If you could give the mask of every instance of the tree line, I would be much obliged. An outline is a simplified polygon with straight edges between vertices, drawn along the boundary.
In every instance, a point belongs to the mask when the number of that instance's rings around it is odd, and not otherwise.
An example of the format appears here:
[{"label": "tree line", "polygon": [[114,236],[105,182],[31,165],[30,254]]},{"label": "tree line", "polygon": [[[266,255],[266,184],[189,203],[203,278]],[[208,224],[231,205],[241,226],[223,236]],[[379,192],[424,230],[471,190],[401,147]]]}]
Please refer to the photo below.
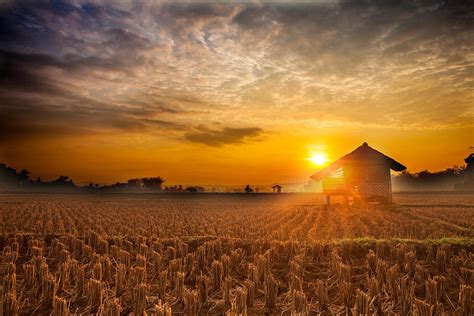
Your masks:
[{"label": "tree line", "polygon": [[[57,178],[51,181],[42,181],[40,177],[35,180],[30,178],[30,171],[23,169],[19,171],[4,164],[0,164],[0,192],[125,192],[163,192],[170,193],[193,192],[204,192],[205,188],[198,186],[192,186],[184,187],[180,185],[168,186],[163,186],[165,180],[161,177],[151,177],[130,179],[125,182],[119,182],[109,185],[103,185],[91,183],[87,185],[79,186],[74,183],[68,176],[61,175]],[[473,173],[474,167],[472,161],[466,161],[467,166],[454,166],[441,171],[431,172],[427,170],[413,173],[408,171],[392,176],[392,185],[394,190],[399,191],[415,191],[452,190],[461,183],[465,186],[466,182],[470,187],[474,178]],[[254,191],[248,184],[244,192],[252,192]]]},{"label": "tree line", "polygon": [[184,187],[180,185],[162,187],[166,180],[161,177],[150,177],[129,179],[125,182],[119,182],[109,185],[103,185],[92,183],[81,186],[77,185],[67,176],[60,175],[58,178],[51,181],[43,181],[39,177],[35,180],[30,178],[30,171],[23,169],[18,171],[15,169],[4,164],[0,164],[0,192],[92,192],[159,192],[168,192],[172,193],[189,192],[204,192],[205,188],[198,186],[192,186]]},{"label": "tree line", "polygon": [[407,171],[405,171],[392,177],[392,185],[395,190],[402,191],[414,191],[421,190],[419,191],[453,190],[458,185],[467,181],[472,172],[468,166],[454,166],[438,172],[431,172],[427,170],[414,173]]}]

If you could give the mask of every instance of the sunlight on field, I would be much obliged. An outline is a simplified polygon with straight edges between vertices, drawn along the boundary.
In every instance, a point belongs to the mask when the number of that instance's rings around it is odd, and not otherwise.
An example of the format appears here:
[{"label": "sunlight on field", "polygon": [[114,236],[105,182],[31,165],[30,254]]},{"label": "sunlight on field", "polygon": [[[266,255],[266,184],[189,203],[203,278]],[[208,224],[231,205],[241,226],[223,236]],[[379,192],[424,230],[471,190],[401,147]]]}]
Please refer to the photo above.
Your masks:
[{"label": "sunlight on field", "polygon": [[[3,299],[3,308],[20,309],[25,316],[34,312],[45,315],[64,308],[87,314],[105,310],[108,315],[135,314],[169,315],[173,313],[222,315],[232,310],[237,315],[267,312],[277,314],[292,307],[303,315],[314,314],[340,314],[367,309],[387,313],[405,314],[410,311],[435,307],[438,312],[468,314],[472,307],[469,296],[473,284],[474,210],[471,196],[455,195],[395,195],[398,205],[364,209],[335,206],[329,210],[323,209],[319,196],[310,194],[266,195],[219,194],[185,195],[132,195],[95,196],[39,195],[0,196],[0,204],[3,252],[1,275],[7,294]],[[441,296],[429,294],[440,287],[444,289]]]}]

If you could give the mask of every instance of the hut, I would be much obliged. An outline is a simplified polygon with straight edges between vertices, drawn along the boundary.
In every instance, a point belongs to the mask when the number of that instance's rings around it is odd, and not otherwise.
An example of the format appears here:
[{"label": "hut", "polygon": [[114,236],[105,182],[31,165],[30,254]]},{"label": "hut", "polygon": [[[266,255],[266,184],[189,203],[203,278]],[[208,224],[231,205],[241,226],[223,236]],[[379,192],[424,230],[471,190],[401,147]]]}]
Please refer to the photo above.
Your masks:
[{"label": "hut", "polygon": [[393,159],[374,149],[364,142],[362,145],[350,153],[333,162],[329,165],[310,177],[317,181],[322,181],[326,204],[330,205],[330,197],[339,195],[344,197],[347,204],[349,196],[355,199],[366,201],[375,201],[391,203],[391,175],[390,170],[399,171],[404,171],[406,167]]},{"label": "hut", "polygon": [[280,185],[277,184],[273,186],[272,185],[273,193],[281,193],[281,191],[282,187]]}]

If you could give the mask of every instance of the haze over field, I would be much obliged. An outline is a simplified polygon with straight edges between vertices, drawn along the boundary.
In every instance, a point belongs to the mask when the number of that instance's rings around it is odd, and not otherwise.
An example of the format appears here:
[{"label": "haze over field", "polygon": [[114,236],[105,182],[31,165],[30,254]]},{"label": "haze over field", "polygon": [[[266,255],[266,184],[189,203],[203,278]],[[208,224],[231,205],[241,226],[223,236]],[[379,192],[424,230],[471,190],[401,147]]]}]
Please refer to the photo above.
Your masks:
[{"label": "haze over field", "polygon": [[65,173],[79,183],[89,181],[105,183],[158,174],[174,183],[218,183],[222,184],[292,182],[306,181],[318,167],[319,155],[324,154],[326,161],[335,159],[365,142],[404,163],[411,171],[444,169],[455,164],[461,165],[474,138],[473,99],[474,41],[473,33],[474,9],[468,1],[406,1],[400,4],[353,1],[323,1],[293,4],[278,2],[232,3],[125,1],[99,3],[84,1],[55,2],[7,1],[0,6],[0,161],[17,168],[25,168],[48,180]]}]

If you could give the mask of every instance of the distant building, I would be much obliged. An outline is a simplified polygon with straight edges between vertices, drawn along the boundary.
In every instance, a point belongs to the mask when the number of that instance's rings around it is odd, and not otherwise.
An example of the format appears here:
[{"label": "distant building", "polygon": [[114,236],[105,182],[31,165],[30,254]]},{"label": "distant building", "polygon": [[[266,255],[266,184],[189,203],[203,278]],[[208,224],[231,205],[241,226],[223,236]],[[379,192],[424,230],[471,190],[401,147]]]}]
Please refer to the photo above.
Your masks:
[{"label": "distant building", "polygon": [[281,193],[281,191],[282,187],[280,185],[277,184],[273,186],[272,185],[273,193]]},{"label": "distant building", "polygon": [[388,203],[392,201],[391,195],[392,191],[390,170],[399,171],[404,171],[406,167],[393,159],[370,147],[366,142],[350,153],[335,161],[315,174],[310,177],[317,181],[322,180],[326,203],[330,205],[330,197],[339,195],[344,197],[347,202],[349,196],[364,201],[376,201]]}]

